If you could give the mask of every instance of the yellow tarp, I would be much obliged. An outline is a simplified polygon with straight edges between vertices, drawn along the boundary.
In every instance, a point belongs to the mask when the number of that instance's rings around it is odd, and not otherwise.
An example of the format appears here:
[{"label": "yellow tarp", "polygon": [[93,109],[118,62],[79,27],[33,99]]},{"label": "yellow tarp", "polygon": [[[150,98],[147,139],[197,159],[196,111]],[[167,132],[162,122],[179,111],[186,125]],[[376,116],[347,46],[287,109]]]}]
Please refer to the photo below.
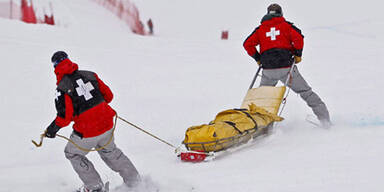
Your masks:
[{"label": "yellow tarp", "polygon": [[226,148],[234,144],[244,136],[256,131],[260,131],[275,121],[282,121],[284,118],[279,117],[252,103],[248,106],[249,109],[229,110],[220,112],[212,122],[198,126],[191,126],[186,132],[185,138],[183,142],[190,150],[199,150],[208,152],[211,151],[218,151]]}]

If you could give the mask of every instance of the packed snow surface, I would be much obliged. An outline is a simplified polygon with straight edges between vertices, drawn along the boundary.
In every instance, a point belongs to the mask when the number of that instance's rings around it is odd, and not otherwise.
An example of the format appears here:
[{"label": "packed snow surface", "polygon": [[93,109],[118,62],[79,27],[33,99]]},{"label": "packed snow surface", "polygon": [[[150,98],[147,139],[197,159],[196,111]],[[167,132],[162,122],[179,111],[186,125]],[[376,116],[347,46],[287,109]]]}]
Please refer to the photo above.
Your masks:
[{"label": "packed snow surface", "polygon": [[[210,122],[219,111],[239,107],[257,68],[255,61],[246,54],[241,44],[259,23],[271,1],[237,0],[204,0],[136,0],[143,22],[152,17],[154,25],[155,36],[139,36],[131,33],[127,25],[110,12],[91,0],[52,0],[53,10],[59,26],[25,24],[19,21],[0,18],[0,51],[2,67],[0,78],[1,94],[0,98],[2,126],[0,169],[0,192],[23,192],[27,191],[50,192],[66,192],[74,190],[82,185],[63,152],[66,142],[60,138],[45,139],[42,148],[32,146],[31,139],[38,140],[40,135],[56,116],[54,102],[56,81],[50,57],[56,50],[65,50],[80,68],[97,72],[100,78],[110,86],[115,96],[111,104],[120,116],[173,144],[179,146],[188,127]],[[116,143],[134,163],[143,177],[144,185],[135,191],[194,192],[234,191],[293,192],[359,192],[363,191],[380,192],[384,190],[382,179],[384,175],[384,96],[383,85],[384,21],[379,0],[354,1],[342,0],[305,1],[294,0],[290,1],[274,1],[282,5],[285,18],[301,28],[305,37],[303,61],[297,65],[301,73],[329,107],[334,126],[329,130],[317,128],[305,121],[306,116],[313,114],[299,96],[291,92],[282,116],[286,119],[277,125],[273,134],[209,162],[195,163],[181,162],[176,156],[173,149],[121,121],[117,124]],[[93,162],[105,181],[110,181],[112,191],[118,192],[123,180],[102,162],[96,153],[91,153],[87,156]],[[229,40],[220,40],[221,30],[229,30]],[[71,126],[61,129],[60,134],[70,136]],[[48,1],[34,0],[34,4],[37,8]]]}]

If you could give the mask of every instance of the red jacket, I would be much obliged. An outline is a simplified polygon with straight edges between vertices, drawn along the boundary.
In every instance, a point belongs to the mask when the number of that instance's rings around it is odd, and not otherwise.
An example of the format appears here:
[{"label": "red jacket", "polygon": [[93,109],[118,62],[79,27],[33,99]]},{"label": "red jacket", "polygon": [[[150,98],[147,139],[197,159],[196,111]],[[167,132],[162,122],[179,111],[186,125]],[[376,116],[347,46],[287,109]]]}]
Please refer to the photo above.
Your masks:
[{"label": "red jacket", "polygon": [[[116,114],[114,110],[107,104],[113,100],[113,94],[107,85],[105,85],[103,81],[100,80],[96,74],[92,72],[87,72],[93,75],[97,82],[94,87],[94,94],[97,93],[100,95],[100,102],[93,104],[88,104],[92,106],[88,109],[80,111],[74,107],[73,99],[75,99],[73,95],[68,93],[72,91],[64,92],[60,93],[58,88],[58,95],[56,103],[56,107],[58,111],[58,114],[55,120],[56,125],[60,127],[64,127],[69,125],[71,121],[74,121],[73,129],[78,133],[80,133],[84,138],[98,136],[109,130],[113,127],[113,118]],[[57,79],[57,84],[58,86],[66,75],[71,75],[78,71],[78,64],[72,63],[69,59],[65,59],[55,67],[55,72]],[[76,102],[80,102],[77,98]]]},{"label": "red jacket", "polygon": [[[293,54],[299,56],[301,56],[302,49],[304,44],[303,40],[303,36],[300,30],[291,23],[287,22],[281,15],[276,17],[267,15],[263,19],[261,25],[255,29],[251,35],[244,41],[243,45],[248,54],[254,58],[258,61],[263,57],[263,53],[269,50],[275,49],[276,50],[287,50]],[[257,51],[256,46],[260,45],[260,53]]]}]

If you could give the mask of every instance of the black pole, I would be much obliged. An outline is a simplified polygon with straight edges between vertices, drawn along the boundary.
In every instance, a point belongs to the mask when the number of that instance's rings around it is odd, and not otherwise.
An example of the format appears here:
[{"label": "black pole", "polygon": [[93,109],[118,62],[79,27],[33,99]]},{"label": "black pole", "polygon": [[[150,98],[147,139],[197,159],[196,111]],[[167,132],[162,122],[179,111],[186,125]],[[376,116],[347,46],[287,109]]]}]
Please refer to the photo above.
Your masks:
[{"label": "black pole", "polygon": [[258,76],[260,71],[261,71],[262,66],[260,65],[255,75],[249,88],[250,89],[252,89],[256,80]]}]

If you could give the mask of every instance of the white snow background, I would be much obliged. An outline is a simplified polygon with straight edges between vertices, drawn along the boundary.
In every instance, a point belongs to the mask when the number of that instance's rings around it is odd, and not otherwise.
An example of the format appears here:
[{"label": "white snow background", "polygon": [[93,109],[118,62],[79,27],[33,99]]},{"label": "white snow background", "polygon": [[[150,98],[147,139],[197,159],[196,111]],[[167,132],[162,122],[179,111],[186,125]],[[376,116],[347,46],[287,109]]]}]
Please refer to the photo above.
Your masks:
[{"label": "white snow background", "polygon": [[[79,64],[80,69],[96,71],[104,82],[110,86],[115,96],[112,105],[123,118],[176,145],[180,145],[189,126],[207,123],[220,111],[239,107],[258,66],[242,48],[243,41],[257,27],[269,4],[276,2],[282,5],[285,18],[301,28],[305,37],[305,43],[302,62],[298,64],[299,70],[313,88],[328,105],[334,126],[329,130],[319,129],[306,122],[305,117],[312,112],[297,94],[291,93],[282,116],[286,119],[277,126],[273,134],[239,150],[209,162],[195,163],[183,163],[176,157],[172,148],[121,122],[117,124],[116,143],[134,163],[143,176],[146,187],[136,191],[197,192],[257,191],[268,192],[384,192],[384,93],[383,89],[384,17],[382,13],[382,2],[378,0],[353,1],[343,0],[304,1],[228,0],[136,0],[143,21],[153,18],[155,36],[140,36],[132,34],[127,26],[109,11],[90,0],[57,0],[52,2],[58,26],[25,24],[19,21],[0,18],[0,54],[1,64],[0,87],[1,145],[0,166],[0,192],[22,192],[27,191],[50,192],[72,191],[82,185],[63,152],[66,142],[60,138],[45,140],[41,149],[32,146],[31,139],[37,140],[56,115],[54,104],[56,82],[50,58],[56,50],[64,50],[69,54],[72,61]],[[104,180],[111,182],[112,191],[122,184],[121,178],[104,164],[95,152],[88,155]],[[221,30],[229,30],[229,41],[220,40]],[[71,132],[71,126],[62,129],[59,133],[68,136]],[[49,1],[34,0],[35,8]]]}]

